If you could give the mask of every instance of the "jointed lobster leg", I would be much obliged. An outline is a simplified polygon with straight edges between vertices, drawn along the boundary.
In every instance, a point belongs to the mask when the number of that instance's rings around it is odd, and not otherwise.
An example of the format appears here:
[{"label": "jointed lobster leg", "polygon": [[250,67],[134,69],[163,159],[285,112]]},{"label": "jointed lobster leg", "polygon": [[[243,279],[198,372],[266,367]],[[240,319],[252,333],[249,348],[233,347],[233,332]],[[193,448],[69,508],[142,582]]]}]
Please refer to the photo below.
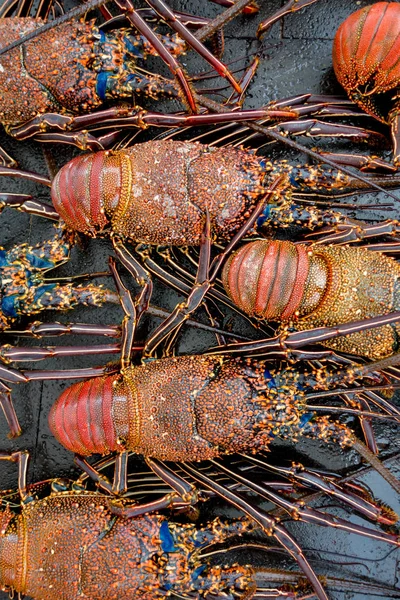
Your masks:
[{"label": "jointed lobster leg", "polygon": [[[154,473],[164,481],[173,491],[164,495],[160,499],[146,503],[122,502],[116,499],[110,500],[109,507],[113,513],[126,518],[136,517],[156,510],[160,510],[178,505],[180,507],[184,506],[189,507],[195,505],[198,500],[198,493],[195,487],[179,476],[166,466],[160,464],[152,459],[145,459],[148,465]],[[126,470],[126,459],[127,453],[122,451],[117,457],[113,484],[95,468],[90,465],[82,456],[75,455],[74,462],[78,466],[102,489],[115,496],[119,496],[123,491],[127,477]],[[115,485],[115,481],[122,482],[122,485]]]},{"label": "jointed lobster leg", "polygon": [[114,248],[121,262],[128,270],[140,286],[142,288],[133,302],[130,293],[123,284],[116,270],[114,262],[110,260],[110,266],[120,297],[121,302],[125,315],[122,325],[123,329],[123,338],[121,358],[121,368],[123,369],[130,364],[130,356],[136,328],[144,312],[148,310],[153,288],[153,284],[150,276],[147,270],[130,254],[121,241],[113,236],[113,242]]},{"label": "jointed lobster leg", "polygon": [[268,463],[264,458],[248,455],[243,455],[247,460],[252,463],[274,473],[278,473],[283,475],[296,483],[300,483],[308,487],[314,487],[332,496],[341,500],[356,509],[368,518],[388,525],[396,522],[398,518],[391,510],[386,507],[379,506],[351,491],[344,489],[341,485],[315,472],[306,469],[300,464],[293,463],[291,468],[276,466]]},{"label": "jointed lobster leg", "polygon": [[240,86],[234,77],[223,63],[214,57],[192,33],[176,18],[174,14],[162,0],[147,0],[148,4],[156,11],[158,15],[168,23],[178,34],[206,60],[210,63],[221,76],[227,79],[234,88],[236,92],[241,93],[242,91]]},{"label": "jointed lobster leg", "polygon": [[273,15],[259,25],[257,32],[257,37],[259,38],[277,21],[288,14],[296,12],[301,9],[317,2],[319,0],[289,0],[286,4],[282,6],[280,10],[276,11]]},{"label": "jointed lobster leg", "polygon": [[279,522],[264,511],[255,507],[247,502],[244,498],[237,493],[227,489],[211,479],[191,465],[186,463],[181,465],[181,469],[204,486],[231,503],[257,522],[268,536],[272,536],[283,546],[299,565],[302,570],[311,584],[319,600],[329,600],[317,576],[298,545],[294,539]]},{"label": "jointed lobster leg", "polygon": [[[92,127],[97,129],[134,127],[144,129],[151,125],[165,127],[193,126],[197,125],[216,124],[232,121],[232,112],[226,111],[216,114],[207,113],[199,115],[173,114],[165,114],[143,110],[138,107],[131,109],[114,107],[105,110],[97,111],[87,115],[69,116],[53,113],[46,113],[33,118],[22,125],[8,128],[8,133],[17,139],[23,140],[34,136],[38,141],[49,142],[61,142],[71,144],[83,149],[99,150],[103,147],[101,139],[81,130]],[[297,115],[295,110],[276,108],[274,104],[269,108],[244,110],[235,112],[235,120],[240,121],[267,119],[293,118]],[[17,172],[9,174],[18,176]],[[67,132],[77,132],[72,135]],[[0,174],[7,174],[5,171]]]},{"label": "jointed lobster leg", "polygon": [[29,460],[29,453],[26,451],[20,451],[14,452],[10,454],[6,452],[0,451],[0,460],[4,460],[18,463],[18,489],[22,503],[28,499],[27,488],[27,471]]},{"label": "jointed lobster leg", "polygon": [[[309,507],[305,507],[302,502],[294,502],[282,497],[274,491],[270,490],[267,483],[260,485],[248,480],[239,473],[232,467],[228,468],[219,461],[213,459],[211,462],[216,465],[219,470],[225,472],[235,480],[247,486],[251,489],[269,500],[289,513],[291,517],[325,526],[329,526],[360,534],[369,537],[381,540],[399,546],[400,543],[397,535],[387,533],[378,531],[362,526],[356,525],[338,517],[329,514]],[[365,515],[363,499],[359,501],[357,509]],[[390,522],[393,524],[397,521],[397,515],[392,513]],[[341,498],[347,504],[347,497],[342,495]],[[371,518],[371,513],[367,513],[368,517]],[[353,506],[358,502],[352,502]],[[376,507],[371,507],[375,511]]]},{"label": "jointed lobster leg", "polygon": [[[400,223],[396,220],[388,220],[378,223],[369,225],[360,221],[356,221],[348,219],[341,223],[338,223],[331,228],[324,228],[318,232],[318,239],[314,240],[316,244],[336,243],[340,244],[360,241],[371,238],[388,236],[393,240],[400,241]],[[317,232],[308,234],[307,239],[317,235]],[[385,247],[381,246],[383,252]]]},{"label": "jointed lobster leg", "polygon": [[229,254],[233,248],[247,232],[251,229],[261,213],[265,204],[279,186],[282,178],[278,177],[272,183],[267,193],[261,198],[251,216],[247,221],[231,240],[224,250],[213,262],[210,268],[211,227],[208,212],[206,216],[206,220],[200,252],[198,270],[195,282],[186,302],[176,308],[168,319],[157,328],[146,342],[143,354],[144,357],[151,356],[155,349],[161,342],[168,335],[181,325],[188,317],[200,304],[216,278],[219,269],[223,261]]}]

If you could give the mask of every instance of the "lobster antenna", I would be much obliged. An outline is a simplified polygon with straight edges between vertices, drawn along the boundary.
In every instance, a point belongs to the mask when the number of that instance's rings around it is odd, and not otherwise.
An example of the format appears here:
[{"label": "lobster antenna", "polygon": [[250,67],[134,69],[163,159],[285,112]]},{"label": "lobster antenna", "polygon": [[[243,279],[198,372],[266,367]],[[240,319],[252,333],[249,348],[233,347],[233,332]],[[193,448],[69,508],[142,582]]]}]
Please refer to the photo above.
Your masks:
[{"label": "lobster antenna", "polygon": [[[398,197],[374,182],[342,165],[338,166],[335,162],[320,154],[271,129],[263,126],[256,122],[247,121],[243,124],[246,127],[282,143],[283,143],[296,150],[306,154],[318,162],[327,164],[335,169],[344,173],[353,178],[357,179],[372,188],[385,193],[398,202]],[[203,97],[195,92],[193,92],[193,96],[197,103],[213,112],[219,113],[226,112],[227,109],[210,99]],[[234,111],[232,111],[232,120],[234,120]]]},{"label": "lobster antenna", "polygon": [[400,492],[400,482],[393,474],[380,460],[363,442],[354,437],[352,440],[352,447],[357,451],[359,455],[363,457],[399,494]]}]

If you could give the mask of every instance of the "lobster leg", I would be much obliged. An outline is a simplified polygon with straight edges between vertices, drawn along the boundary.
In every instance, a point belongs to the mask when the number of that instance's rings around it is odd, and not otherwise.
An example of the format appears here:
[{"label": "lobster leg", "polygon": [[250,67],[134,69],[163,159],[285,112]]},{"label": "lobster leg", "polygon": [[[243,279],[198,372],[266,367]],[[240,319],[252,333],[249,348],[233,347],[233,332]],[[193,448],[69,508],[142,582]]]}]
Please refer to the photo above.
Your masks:
[{"label": "lobster leg", "polygon": [[10,431],[9,436],[12,437],[18,437],[22,432],[15,410],[14,406],[11,399],[11,389],[7,386],[0,380],[0,406],[3,412]]},{"label": "lobster leg", "polygon": [[[285,333],[275,337],[253,342],[246,342],[242,344],[235,343],[209,349],[205,354],[245,354],[251,356],[262,354],[265,355],[282,357],[282,351],[284,351],[287,359],[291,355],[291,351],[301,347],[310,343],[319,343],[337,336],[345,335],[370,328],[378,327],[382,325],[400,320],[400,311],[396,311],[389,314],[335,326],[331,327],[321,327],[294,333]],[[399,359],[399,354],[389,358],[394,362],[389,364],[395,364]],[[385,368],[383,361],[379,368]]]},{"label": "lobster leg", "polygon": [[[193,126],[197,125],[216,124],[232,121],[232,113],[225,109],[221,113],[213,114],[206,113],[198,115],[174,114],[166,114],[143,110],[138,107],[131,109],[114,107],[108,109],[94,112],[90,114],[73,117],[54,113],[45,113],[28,121],[23,125],[9,128],[7,133],[16,139],[23,140],[34,136],[38,141],[49,142],[60,142],[77,146],[82,149],[98,150],[104,147],[100,140],[83,130],[90,127],[105,128],[134,127],[144,129],[151,125],[167,127]],[[276,108],[273,104],[264,108],[238,111],[234,113],[236,121],[283,118],[296,118],[296,110]],[[163,86],[168,85],[168,80],[164,80]],[[53,133],[43,133],[48,131]]]},{"label": "lobster leg", "polygon": [[206,221],[201,241],[198,271],[194,285],[188,297],[186,302],[177,306],[169,318],[162,323],[158,327],[147,340],[143,352],[143,358],[151,357],[156,347],[171,333],[180,327],[189,315],[198,308],[202,301],[211,284],[208,277],[210,266],[211,238],[211,226],[208,210],[206,216]]},{"label": "lobster leg", "polygon": [[321,155],[325,156],[326,155],[338,165],[352,166],[363,172],[373,173],[377,172],[381,173],[390,174],[397,172],[398,169],[392,164],[380,159],[377,157],[354,154],[344,154],[342,153],[338,154],[321,152]]},{"label": "lobster leg", "polygon": [[209,62],[220,75],[228,80],[237,93],[241,94],[242,90],[239,84],[224,64],[215,57],[212,54],[176,17],[174,14],[162,0],[147,0],[147,2],[157,13],[164,20],[194,49],[208,62]]},{"label": "lobster leg", "polygon": [[[378,132],[359,127],[341,124],[327,123],[317,119],[312,119],[302,120],[297,120],[275,125],[271,128],[280,133],[286,135],[300,135],[313,138],[335,137],[346,138],[352,141],[357,142],[367,141],[374,144],[381,145],[386,145],[387,141],[384,135]],[[331,156],[327,153],[324,153],[324,156]]]},{"label": "lobster leg", "polygon": [[313,243],[317,244],[338,243],[340,244],[360,241],[371,238],[377,237],[388,236],[396,241],[400,241],[400,225],[398,220],[388,220],[378,223],[370,225],[361,221],[349,219],[345,219],[342,223],[338,223],[330,229],[325,228],[317,232],[309,234],[305,237],[310,238],[318,234],[318,239]]},{"label": "lobster leg", "polygon": [[358,534],[377,539],[399,546],[400,542],[397,535],[384,532],[379,532],[373,529],[351,523],[343,519],[309,507],[304,507],[302,502],[294,502],[282,497],[275,492],[268,489],[267,484],[259,485],[244,477],[232,468],[228,468],[216,460],[210,461],[220,469],[228,474],[235,480],[245,485],[260,495],[287,511],[292,518],[299,519],[309,522],[325,526],[330,526],[335,528],[353,532]]},{"label": "lobster leg", "polygon": [[[367,446],[376,456],[379,452],[372,425],[372,418],[360,415],[359,419],[360,425],[362,429],[365,442]],[[357,395],[341,394],[341,397],[348,406],[355,408],[361,411],[365,410],[369,411],[370,407],[367,401],[361,395]]]},{"label": "lobster leg", "polygon": [[[256,3],[252,0],[248,0],[241,10],[244,14],[253,14],[257,13],[259,9]],[[233,7],[237,4],[238,4],[237,0],[210,0],[214,3],[228,8]]]},{"label": "lobster leg", "polygon": [[188,474],[194,479],[235,506],[257,522],[266,534],[273,537],[283,546],[299,565],[301,569],[311,584],[319,600],[329,600],[320,581],[295,540],[278,521],[264,511],[247,502],[242,496],[228,489],[198,470],[191,464],[186,463],[181,465],[181,469]]},{"label": "lobster leg", "polygon": [[259,25],[257,32],[257,37],[259,38],[277,21],[288,14],[294,13],[301,9],[317,2],[319,0],[290,0],[282,6],[280,10],[276,11],[273,15]]},{"label": "lobster leg", "polygon": [[[60,217],[52,205],[45,204],[36,200],[33,200],[31,196],[19,194],[10,194],[0,193],[0,214],[4,208],[9,207],[26,213],[44,217],[49,219],[58,221]],[[9,173],[3,172],[1,174],[6,175]]]},{"label": "lobster leg", "polygon": [[134,8],[129,0],[114,0],[116,4],[124,13],[129,21],[150,43],[168,66],[173,74],[176,78],[184,96],[188,103],[189,107],[193,113],[197,113],[197,108],[190,84],[182,68],[173,56],[163,45],[157,36],[137,12]]},{"label": "lobster leg", "polygon": [[[109,502],[110,509],[113,513],[126,518],[131,518],[151,512],[175,506],[192,506],[196,504],[198,500],[198,493],[196,487],[191,484],[164,465],[152,459],[147,458],[146,461],[152,471],[166,483],[173,491],[154,501],[140,504],[134,503],[128,503],[113,499]],[[115,468],[114,483],[112,483],[94,467],[89,464],[82,456],[75,455],[74,462],[78,466],[102,489],[114,496],[119,496],[123,493],[127,478],[126,473],[127,466],[126,461],[128,453],[123,451],[117,458]]]},{"label": "lobster leg", "polygon": [[22,502],[24,502],[28,499],[27,488],[27,471],[29,460],[29,453],[26,451],[20,451],[9,453],[0,450],[0,460],[4,460],[18,463],[18,489]]},{"label": "lobster leg", "polygon": [[10,167],[17,167],[17,163],[0,145],[0,164]]},{"label": "lobster leg", "polygon": [[18,169],[8,167],[4,167],[0,166],[0,175],[10,176],[24,179],[33,181],[36,183],[42,184],[51,187],[51,181],[47,178],[36,173],[26,171],[22,171]]},{"label": "lobster leg", "polygon": [[273,194],[275,189],[279,187],[282,180],[279,176],[270,186],[269,190],[259,201],[256,208],[248,220],[236,234],[221,254],[216,257],[211,265],[209,265],[211,245],[211,226],[208,211],[206,215],[206,221],[201,244],[197,276],[193,287],[185,303],[178,305],[169,318],[156,329],[147,341],[143,353],[144,357],[151,356],[155,349],[161,342],[168,335],[183,323],[193,311],[197,309],[216,278],[220,267],[233,248],[247,232],[251,229],[258,218],[263,208]]},{"label": "lobster leg", "polygon": [[251,463],[260,466],[274,473],[282,474],[294,483],[300,483],[308,487],[313,487],[334,497],[339,499],[360,512],[369,519],[388,525],[394,524],[399,518],[385,507],[381,507],[367,500],[352,492],[343,489],[340,484],[330,480],[315,472],[311,472],[306,469],[300,464],[292,463],[292,467],[279,467],[268,463],[264,460],[250,455],[242,455]]},{"label": "lobster leg", "polygon": [[151,278],[149,274],[126,249],[120,240],[113,238],[114,248],[120,260],[139,284],[142,287],[134,302],[129,291],[124,285],[117,272],[114,261],[110,258],[110,266],[117,288],[125,315],[122,325],[122,336],[121,369],[124,370],[130,363],[130,356],[136,328],[143,313],[147,310],[150,300],[152,294],[153,286]]},{"label": "lobster leg", "polygon": [[[98,355],[109,354],[116,354],[121,352],[121,348],[119,344],[112,344],[108,345],[91,345],[86,347],[74,346],[59,346],[37,347],[23,347],[19,346],[15,347],[8,345],[0,346],[0,359],[6,363],[13,362],[32,362],[44,360],[52,358],[74,356]],[[1,366],[3,379],[9,381],[5,372],[6,367]],[[132,351],[142,351],[142,346],[132,347]],[[13,380],[12,383],[18,383]]]}]

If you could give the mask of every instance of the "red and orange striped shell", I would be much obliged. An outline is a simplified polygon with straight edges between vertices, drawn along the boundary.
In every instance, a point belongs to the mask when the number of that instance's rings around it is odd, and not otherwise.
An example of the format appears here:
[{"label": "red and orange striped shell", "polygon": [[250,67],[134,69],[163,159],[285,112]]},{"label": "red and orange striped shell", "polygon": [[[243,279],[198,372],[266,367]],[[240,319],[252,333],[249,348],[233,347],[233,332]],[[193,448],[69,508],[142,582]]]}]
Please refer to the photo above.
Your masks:
[{"label": "red and orange striped shell", "polygon": [[363,8],[351,15],[341,24],[335,36],[333,48],[333,64],[336,76],[340,84],[344,87],[350,98],[368,113],[383,122],[390,121],[390,111],[393,107],[392,98],[380,97],[376,96],[393,90],[393,97],[400,82],[400,4],[396,2],[380,2]]},{"label": "red and orange striped shell", "polygon": [[311,312],[319,303],[324,293],[328,276],[326,264],[317,256],[311,256],[305,246],[283,241],[257,240],[247,244],[231,255],[223,268],[222,279],[224,286],[232,300],[246,313],[254,317],[269,320],[287,320],[294,317],[303,308],[305,313]]}]

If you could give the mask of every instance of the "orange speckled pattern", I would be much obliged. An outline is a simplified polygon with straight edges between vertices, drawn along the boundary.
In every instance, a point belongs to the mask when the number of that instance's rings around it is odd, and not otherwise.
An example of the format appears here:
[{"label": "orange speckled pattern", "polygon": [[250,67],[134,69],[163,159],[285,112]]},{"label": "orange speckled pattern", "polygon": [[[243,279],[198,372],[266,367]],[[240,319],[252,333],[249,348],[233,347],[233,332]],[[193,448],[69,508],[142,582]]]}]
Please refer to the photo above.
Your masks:
[{"label": "orange speckled pattern", "polygon": [[[40,113],[51,112],[63,113],[68,112],[77,113],[95,108],[101,104],[95,90],[95,73],[89,68],[93,46],[92,32],[93,22],[84,23],[77,21],[71,21],[54,28],[0,57],[0,89],[8,91],[0,95],[0,120],[3,124],[17,125],[35,117]],[[7,18],[0,21],[0,49],[23,35],[42,25],[42,21],[29,18]]]},{"label": "orange speckled pattern", "polygon": [[[104,434],[93,436],[92,443],[84,444],[88,426],[84,419],[78,417],[90,413],[95,402],[103,423],[109,411],[113,423],[112,436],[121,446],[140,454],[162,460],[181,461],[199,461],[211,459],[224,453],[267,450],[271,440],[271,433],[297,436],[303,401],[292,373],[284,374],[282,389],[270,390],[265,380],[263,363],[225,357],[211,357],[194,355],[160,359],[141,366],[131,366],[119,377],[102,378],[101,383],[94,379],[72,385],[63,392],[50,411],[49,422],[52,433],[65,447],[81,454],[105,451],[99,440],[94,451],[92,445],[95,439],[105,440]],[[105,390],[104,382],[114,382],[111,401],[109,393],[103,395],[103,400],[90,394],[93,387],[98,391]],[[94,419],[88,419],[91,427]]]},{"label": "orange speckled pattern", "polygon": [[295,392],[289,395],[290,384],[282,394],[286,398],[281,404],[278,400],[279,394],[270,402],[264,377],[264,366],[254,361],[249,362],[222,357],[192,356],[182,356],[158,360],[139,367],[132,367],[124,373],[124,384],[131,390],[126,396],[128,405],[126,411],[129,422],[129,436],[126,443],[127,448],[141,454],[160,459],[182,461],[188,460],[195,461],[207,460],[223,453],[268,449],[272,429],[297,422],[301,403],[294,402]]},{"label": "orange speckled pattern", "polygon": [[[19,580],[14,580],[15,589],[38,600],[74,600],[80,598],[89,600],[125,600],[137,598],[148,600],[165,597],[159,592],[160,583],[157,571],[151,568],[153,555],[161,554],[159,530],[163,518],[156,515],[133,519],[115,518],[107,507],[107,498],[96,494],[68,492],[27,504],[8,530],[5,539],[16,540],[12,533],[18,531],[19,543],[19,557],[15,553],[6,558],[7,547],[2,546],[0,540],[1,566],[8,560],[17,560]],[[146,570],[147,560],[150,566]]]},{"label": "orange speckled pattern", "polygon": [[224,148],[215,148],[197,143],[182,142],[168,140],[145,142],[119,152],[101,152],[73,159],[62,168],[54,179],[52,187],[52,198],[55,207],[69,228],[92,235],[102,231],[110,218],[113,232],[133,241],[152,244],[199,245],[207,208],[210,214],[213,235],[222,240],[229,239],[247,219],[263,191],[262,183],[265,172],[256,156],[252,152],[230,147]]},{"label": "orange speckled pattern", "polygon": [[110,498],[98,492],[70,491],[52,492],[50,496],[34,500],[22,505],[20,514],[13,513],[8,506],[0,509],[0,523],[4,524],[0,532],[0,586],[9,591],[25,594],[38,600],[163,600],[173,590],[189,598],[203,598],[203,590],[229,598],[242,597],[242,592],[254,585],[253,569],[248,566],[210,566],[195,554],[200,548],[219,543],[257,529],[257,524],[248,518],[223,521],[217,518],[200,527],[192,523],[177,523],[155,513],[133,518],[123,518],[112,513],[109,506]]},{"label": "orange speckled pattern", "polygon": [[[372,252],[365,248],[314,245],[308,246],[278,241],[258,240],[245,245],[232,255],[225,265],[222,278],[226,290],[234,302],[251,316],[290,323],[297,330],[305,330],[317,327],[332,326],[390,313],[399,307],[400,266],[395,260],[377,252]],[[376,360],[392,354],[398,347],[398,326],[394,324],[335,338],[323,343],[327,346],[343,352],[360,355]]]},{"label": "orange speckled pattern", "polygon": [[391,106],[391,102],[387,103],[389,107],[385,114],[381,114],[373,98],[368,95],[374,90],[374,94],[384,93],[391,90],[395,91],[400,82],[400,4],[396,2],[378,2],[361,9],[352,14],[341,24],[335,36],[333,50],[333,63],[336,76],[338,80],[353,100],[357,103],[366,111],[382,121],[387,121],[387,113]]},{"label": "orange speckled pattern", "polygon": [[250,152],[235,148],[214,148],[197,143],[181,142],[166,140],[136,145],[128,150],[132,166],[132,184],[129,202],[122,218],[113,223],[113,230],[137,241],[154,244],[198,245],[204,225],[204,211],[209,209],[213,233],[220,239],[228,239],[245,221],[263,189],[262,184],[264,172],[260,165],[260,159]]},{"label": "orange speckled pattern", "polygon": [[[390,313],[399,307],[399,297],[400,265],[393,259],[377,252],[370,251],[366,248],[344,247],[334,246],[330,247],[316,246],[315,253],[324,259],[329,268],[329,280],[326,292],[318,306],[311,313],[294,322],[296,329],[301,330],[350,322]],[[342,352],[364,356],[372,360],[378,360],[393,353],[398,346],[398,324],[392,324],[339,337],[325,342],[326,346]]]}]

